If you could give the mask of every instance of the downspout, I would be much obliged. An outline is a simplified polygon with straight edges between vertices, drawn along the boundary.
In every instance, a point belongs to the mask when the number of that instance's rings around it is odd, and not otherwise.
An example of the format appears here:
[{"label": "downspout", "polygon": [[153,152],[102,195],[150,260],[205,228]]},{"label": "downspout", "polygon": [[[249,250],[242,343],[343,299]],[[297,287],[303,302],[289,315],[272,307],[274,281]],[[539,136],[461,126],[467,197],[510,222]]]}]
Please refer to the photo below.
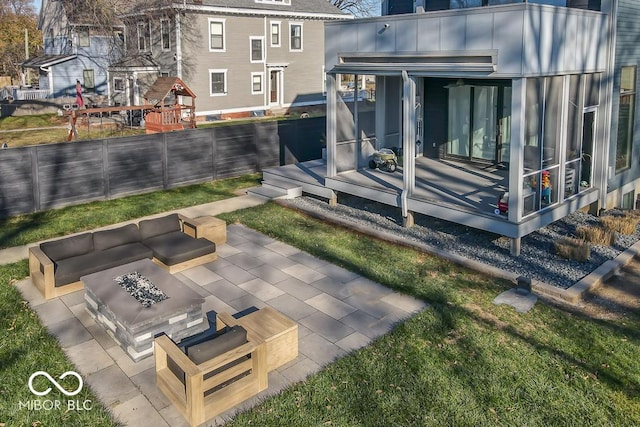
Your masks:
[{"label": "downspout", "polygon": [[176,42],[176,74],[178,78],[183,79],[182,72],[182,59],[181,36],[181,14],[179,10],[176,16],[175,24]]},{"label": "downspout", "polygon": [[[264,31],[263,48],[264,52],[263,68],[262,87],[263,95],[263,105],[267,110],[267,96],[268,90],[266,89],[267,69],[267,64],[268,56],[267,54],[268,50],[267,46],[270,45],[270,39],[271,35],[269,29],[266,14],[263,19],[264,23]],[[251,82],[253,88],[253,79]]]},{"label": "downspout", "polygon": [[403,95],[402,99],[403,115],[402,131],[403,165],[403,189],[401,195],[401,209],[403,218],[406,226],[411,226],[413,221],[408,208],[408,198],[413,192],[415,185],[415,133],[416,113],[415,106],[416,84],[413,78],[409,77],[407,72],[403,69],[402,73],[403,85]]}]

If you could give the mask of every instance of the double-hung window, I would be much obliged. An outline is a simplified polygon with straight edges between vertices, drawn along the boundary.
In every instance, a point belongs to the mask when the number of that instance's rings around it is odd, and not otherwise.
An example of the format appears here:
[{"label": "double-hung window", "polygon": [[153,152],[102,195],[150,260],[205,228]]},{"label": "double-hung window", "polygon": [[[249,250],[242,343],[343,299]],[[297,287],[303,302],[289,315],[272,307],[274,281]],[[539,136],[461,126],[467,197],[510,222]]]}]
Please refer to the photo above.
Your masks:
[{"label": "double-hung window", "polygon": [[250,62],[263,62],[264,58],[263,47],[263,37],[250,37]]},{"label": "double-hung window", "polygon": [[261,72],[253,72],[255,73],[251,73],[251,93],[254,94],[263,94],[263,73]]},{"label": "double-hung window", "polygon": [[225,51],[225,20],[217,20],[209,19],[209,34],[210,38],[209,47],[210,51]]},{"label": "double-hung window", "polygon": [[138,50],[141,52],[145,52],[150,50],[150,33],[149,26],[148,22],[139,22],[137,25]]},{"label": "double-hung window", "polygon": [[303,51],[303,28],[302,23],[290,23],[290,51]]},{"label": "double-hung window", "polygon": [[281,30],[281,23],[276,21],[272,21],[271,24],[271,30],[270,35],[271,33],[270,43],[272,47],[280,47],[281,43],[280,41],[281,35],[280,36]]},{"label": "double-hung window", "polygon": [[227,94],[227,69],[209,69],[210,77],[210,96],[223,96]]}]

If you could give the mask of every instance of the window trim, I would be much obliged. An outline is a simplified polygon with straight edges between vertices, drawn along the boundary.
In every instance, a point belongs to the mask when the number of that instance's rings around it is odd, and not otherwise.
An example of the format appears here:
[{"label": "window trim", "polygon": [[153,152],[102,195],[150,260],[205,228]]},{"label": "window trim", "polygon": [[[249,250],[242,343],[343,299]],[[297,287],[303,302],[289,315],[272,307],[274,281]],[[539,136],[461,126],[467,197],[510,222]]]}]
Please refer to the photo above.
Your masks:
[{"label": "window trim", "polygon": [[[292,52],[301,52],[303,51],[304,43],[304,36],[303,23],[301,22],[290,22],[289,25],[289,51]],[[295,25],[300,27],[300,49],[294,49],[292,46],[293,37],[291,33],[292,29]]]},{"label": "window trim", "polygon": [[[208,43],[210,52],[226,52],[226,19],[212,18],[208,18],[208,33],[209,39]],[[211,38],[212,40],[211,23],[218,23],[222,25],[222,48],[216,48],[212,47]]]},{"label": "window trim", "polygon": [[[210,96],[226,96],[228,93],[228,88],[227,69],[210,69],[208,70],[209,80],[209,84]],[[216,93],[212,92],[212,74],[223,74],[224,78],[223,85],[223,92],[221,93]]]},{"label": "window trim", "polygon": [[[171,20],[168,18],[161,18],[160,21],[160,45],[162,51],[171,51]],[[166,27],[166,34],[168,47],[164,48],[165,35],[164,31]]]},{"label": "window trim", "polygon": [[[270,46],[273,47],[281,47],[282,29],[281,21],[270,21],[270,31],[269,35],[270,41]],[[273,43],[273,28],[275,25],[278,29],[277,36],[278,34],[278,43],[276,44]]]},{"label": "window trim", "polygon": [[[251,88],[251,94],[254,95],[263,95],[264,93],[264,73],[262,72],[252,72],[251,75],[251,82],[250,80]],[[260,78],[260,90],[255,92],[254,87],[254,77],[256,77],[257,76],[261,77]]]},{"label": "window trim", "polygon": [[[264,63],[265,61],[265,56],[264,37],[260,36],[250,36],[249,39],[250,48],[249,49],[249,57],[250,63]],[[261,49],[260,54],[261,58],[258,60],[253,59],[253,41],[256,41],[254,40],[259,40],[261,45]]]},{"label": "window trim", "polygon": [[[125,79],[122,77],[116,76],[115,78],[114,76],[112,81],[113,87],[113,92],[116,93],[121,93],[125,91]],[[123,89],[117,89],[116,86],[116,81],[117,81],[121,82],[122,88]]]}]

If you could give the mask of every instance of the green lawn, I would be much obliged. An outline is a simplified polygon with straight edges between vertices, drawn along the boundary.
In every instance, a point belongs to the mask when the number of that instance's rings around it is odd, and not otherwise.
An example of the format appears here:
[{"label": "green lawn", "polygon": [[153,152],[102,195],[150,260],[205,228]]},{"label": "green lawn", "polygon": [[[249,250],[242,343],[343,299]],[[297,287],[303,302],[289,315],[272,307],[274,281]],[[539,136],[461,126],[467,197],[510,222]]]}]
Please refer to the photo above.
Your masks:
[{"label": "green lawn", "polygon": [[640,425],[640,362],[639,357],[640,319],[636,314],[619,323],[592,320],[539,303],[528,314],[518,314],[512,307],[492,305],[492,300],[509,285],[415,251],[342,230],[271,204],[223,216],[229,221],[237,221],[396,289],[426,300],[431,306],[370,346],[340,360],[306,381],[287,390],[251,411],[239,415],[231,425],[295,425],[372,426],[443,425],[615,426]]},{"label": "green lawn", "polygon": [[[54,426],[108,426],[117,425],[87,386],[79,395],[69,399],[54,387],[50,395],[37,399],[29,390],[27,382],[31,374],[40,370],[59,375],[75,368],[68,360],[54,338],[43,327],[36,313],[23,301],[19,292],[12,284],[28,275],[28,264],[26,260],[13,264],[0,266],[0,426]],[[255,185],[259,182],[260,174],[252,174],[230,179],[102,202],[97,202],[29,215],[0,220],[0,247],[7,247],[35,242],[42,239],[73,233],[165,211],[206,203],[232,197],[237,190]],[[89,411],[66,410],[27,410],[22,406],[34,400],[58,402],[65,406],[69,400],[91,401]],[[34,383],[38,391],[51,386],[43,377],[38,377]],[[77,386],[73,377],[66,379],[68,391]]]},{"label": "green lawn", "polygon": [[253,174],[239,177],[183,187],[164,191],[160,191],[105,201],[101,201],[14,217],[0,220],[0,249],[20,245],[112,224],[166,211],[198,205],[233,197],[236,190],[259,185],[261,174]]},{"label": "green lawn", "polygon": [[[238,416],[230,425],[343,426],[469,425],[588,426],[640,426],[640,317],[637,313],[618,321],[595,321],[539,302],[528,314],[517,314],[512,307],[492,305],[492,299],[510,285],[424,254],[335,227],[272,204],[223,215],[229,223],[237,221],[398,290],[426,300],[431,306],[367,347],[335,362],[314,376]],[[9,425],[84,425],[113,425],[88,389],[82,399],[94,400],[92,412],[30,412],[17,409],[17,401],[32,398],[24,382],[34,370],[63,372],[72,368],[55,342],[46,334],[37,317],[21,300],[11,281],[27,276],[26,262],[0,267],[0,422]],[[49,232],[76,232],[74,221],[64,221]],[[146,209],[142,199],[131,203],[130,212]],[[82,224],[87,229],[98,224]]]}]

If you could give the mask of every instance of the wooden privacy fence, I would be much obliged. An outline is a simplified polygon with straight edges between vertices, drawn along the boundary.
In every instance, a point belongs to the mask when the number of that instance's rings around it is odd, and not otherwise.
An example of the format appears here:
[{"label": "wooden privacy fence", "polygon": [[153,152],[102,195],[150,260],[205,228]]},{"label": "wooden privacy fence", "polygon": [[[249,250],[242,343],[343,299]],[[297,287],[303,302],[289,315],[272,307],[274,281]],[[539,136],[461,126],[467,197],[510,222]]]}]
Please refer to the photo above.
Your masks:
[{"label": "wooden privacy fence", "polygon": [[321,158],[321,139],[325,129],[325,117],[275,122],[265,122],[137,136],[13,148],[0,150],[0,217],[6,217],[91,201],[104,200],[242,175],[259,171],[265,168]]}]

